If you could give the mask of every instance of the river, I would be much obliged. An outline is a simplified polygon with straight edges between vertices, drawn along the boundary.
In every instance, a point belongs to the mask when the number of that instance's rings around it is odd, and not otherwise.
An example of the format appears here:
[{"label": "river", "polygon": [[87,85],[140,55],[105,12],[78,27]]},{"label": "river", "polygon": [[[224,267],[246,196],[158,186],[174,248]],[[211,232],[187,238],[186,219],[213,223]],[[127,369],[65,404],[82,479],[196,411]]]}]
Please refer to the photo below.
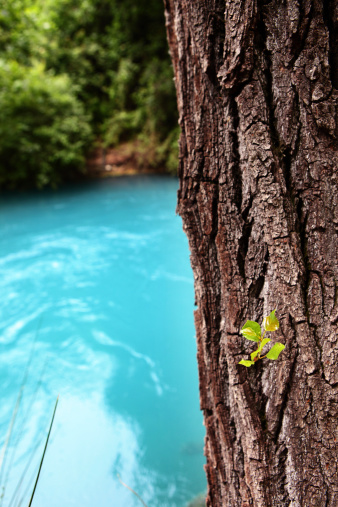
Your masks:
[{"label": "river", "polygon": [[[61,396],[33,503],[33,507],[138,507],[141,501],[119,482],[117,475],[140,495],[149,507],[183,507],[192,497],[205,489],[203,446],[204,429],[199,408],[196,354],[193,320],[193,281],[186,238],[182,230],[181,219],[175,215],[177,180],[164,176],[136,176],[97,181],[52,191],[2,194],[0,202],[0,289],[1,299],[0,340],[0,450],[3,446],[18,396],[20,401],[0,477],[0,484],[4,489],[3,506],[27,504],[33,486],[57,395]],[[17,485],[26,467],[29,467],[18,490]]]}]

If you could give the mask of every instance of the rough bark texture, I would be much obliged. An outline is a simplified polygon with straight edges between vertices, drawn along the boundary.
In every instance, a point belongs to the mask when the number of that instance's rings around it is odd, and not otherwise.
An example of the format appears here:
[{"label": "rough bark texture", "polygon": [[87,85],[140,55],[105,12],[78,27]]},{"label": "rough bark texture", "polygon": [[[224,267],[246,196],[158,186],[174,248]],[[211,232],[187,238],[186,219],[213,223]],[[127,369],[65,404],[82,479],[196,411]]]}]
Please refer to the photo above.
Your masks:
[{"label": "rough bark texture", "polygon": [[[189,240],[195,283],[197,309],[195,315],[200,383],[200,399],[205,421],[208,491],[207,506],[253,506],[338,507],[337,460],[337,395],[338,381],[337,358],[338,288],[337,248],[338,208],[337,168],[338,102],[338,0],[165,0],[167,33],[174,69],[181,129],[179,210]],[[275,338],[287,345],[278,361],[262,360],[250,369],[238,365],[239,360],[247,357],[254,347],[238,333],[247,319],[260,321],[276,307],[281,327]]]}]

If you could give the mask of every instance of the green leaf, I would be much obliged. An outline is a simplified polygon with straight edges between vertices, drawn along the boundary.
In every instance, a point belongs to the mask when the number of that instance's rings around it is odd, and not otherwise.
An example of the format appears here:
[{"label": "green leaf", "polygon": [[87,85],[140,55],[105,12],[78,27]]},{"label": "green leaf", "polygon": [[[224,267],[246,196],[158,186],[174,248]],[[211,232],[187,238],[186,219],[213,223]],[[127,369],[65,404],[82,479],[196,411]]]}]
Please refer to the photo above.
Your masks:
[{"label": "green leaf", "polygon": [[263,348],[266,344],[267,343],[271,341],[269,338],[264,338],[260,343],[257,350],[256,350],[250,354],[251,358],[252,362],[256,356],[261,352]]},{"label": "green leaf", "polygon": [[278,342],[273,345],[273,346],[270,350],[266,355],[267,358],[273,360],[277,360],[279,355],[285,347],[286,346],[281,343]]},{"label": "green leaf", "polygon": [[257,322],[248,320],[244,325],[240,331],[246,339],[257,342],[261,341],[260,340],[261,332],[261,328],[259,324]]},{"label": "green leaf", "polygon": [[264,318],[263,321],[263,327],[264,327],[266,331],[276,331],[279,327],[279,322],[277,318],[275,316],[275,311],[277,310],[273,310],[270,314],[270,315]]},{"label": "green leaf", "polygon": [[242,360],[237,364],[245,365],[243,366],[249,367],[254,364],[254,361],[246,360]]},{"label": "green leaf", "polygon": [[266,344],[267,343],[271,341],[269,338],[264,338],[259,345],[258,350],[257,352],[261,352],[263,348]]}]

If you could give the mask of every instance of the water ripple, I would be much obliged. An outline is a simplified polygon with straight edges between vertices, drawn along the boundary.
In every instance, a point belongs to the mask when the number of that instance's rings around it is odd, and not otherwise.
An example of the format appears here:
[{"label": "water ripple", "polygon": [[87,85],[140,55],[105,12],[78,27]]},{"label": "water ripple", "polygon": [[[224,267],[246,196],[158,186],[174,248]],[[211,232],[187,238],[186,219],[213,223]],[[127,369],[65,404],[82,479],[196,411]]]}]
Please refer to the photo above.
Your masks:
[{"label": "water ripple", "polygon": [[148,356],[144,354],[137,351],[130,346],[124,343],[111,339],[107,334],[103,332],[95,329],[92,333],[98,343],[102,345],[119,348],[126,351],[129,355],[135,358],[145,362],[150,369],[149,375],[155,387],[156,392],[158,396],[162,396],[165,388],[166,387],[162,386],[159,378],[155,370],[156,366],[154,361]]}]

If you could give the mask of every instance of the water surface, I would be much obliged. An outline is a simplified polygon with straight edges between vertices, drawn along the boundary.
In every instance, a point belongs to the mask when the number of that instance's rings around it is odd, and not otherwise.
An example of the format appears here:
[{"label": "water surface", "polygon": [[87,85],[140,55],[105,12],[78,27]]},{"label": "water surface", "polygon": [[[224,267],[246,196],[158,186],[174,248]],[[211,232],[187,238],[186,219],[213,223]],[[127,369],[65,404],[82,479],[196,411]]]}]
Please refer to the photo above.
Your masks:
[{"label": "water surface", "polygon": [[27,463],[32,462],[13,504],[24,496],[26,505],[41,454],[56,396],[60,393],[60,400],[49,445],[33,505],[37,507],[105,506],[132,507],[141,505],[138,499],[119,483],[117,476],[140,494],[149,507],[180,507],[205,488],[203,448],[204,429],[199,409],[195,342],[193,320],[193,283],[187,241],[183,233],[180,217],[175,216],[177,182],[173,178],[153,176],[114,179],[53,191],[2,195],[0,206],[0,293],[1,297],[0,342],[0,442],[2,446],[24,378],[22,397],[0,483],[5,485],[4,506],[9,505],[14,489]]}]

